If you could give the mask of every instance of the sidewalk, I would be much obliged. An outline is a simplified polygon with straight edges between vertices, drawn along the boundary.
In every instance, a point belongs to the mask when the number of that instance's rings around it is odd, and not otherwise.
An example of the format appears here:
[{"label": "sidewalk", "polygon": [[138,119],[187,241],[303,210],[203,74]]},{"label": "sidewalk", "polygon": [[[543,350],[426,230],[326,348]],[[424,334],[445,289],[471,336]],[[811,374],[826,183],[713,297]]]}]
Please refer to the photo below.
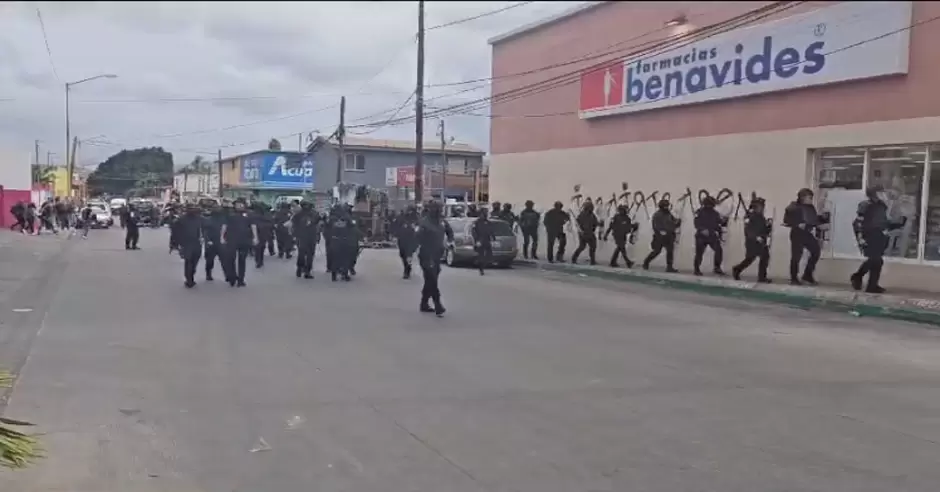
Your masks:
[{"label": "sidewalk", "polygon": [[711,295],[782,304],[805,309],[822,309],[856,315],[926,323],[940,327],[940,296],[924,293],[869,294],[831,286],[793,286],[779,280],[772,284],[759,284],[751,280],[736,281],[729,277],[717,277],[713,275],[697,277],[689,273],[668,274],[659,269],[644,271],[639,264],[630,269],[588,264],[550,263],[543,261],[517,260],[515,265],[540,268],[544,270],[634,283]]}]

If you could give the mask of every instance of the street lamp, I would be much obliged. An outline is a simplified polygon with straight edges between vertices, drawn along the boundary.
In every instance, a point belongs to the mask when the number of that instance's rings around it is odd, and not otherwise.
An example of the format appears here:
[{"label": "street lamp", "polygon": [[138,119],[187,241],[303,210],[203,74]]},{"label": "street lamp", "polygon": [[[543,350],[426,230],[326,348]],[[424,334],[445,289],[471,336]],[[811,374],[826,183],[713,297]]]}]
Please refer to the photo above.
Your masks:
[{"label": "street lamp", "polygon": [[65,84],[65,109],[66,137],[65,156],[67,171],[67,189],[68,195],[71,195],[72,182],[73,176],[73,166],[70,153],[71,138],[70,129],[70,91],[71,87],[87,82],[104,78],[113,79],[118,77],[114,74],[101,74]]}]

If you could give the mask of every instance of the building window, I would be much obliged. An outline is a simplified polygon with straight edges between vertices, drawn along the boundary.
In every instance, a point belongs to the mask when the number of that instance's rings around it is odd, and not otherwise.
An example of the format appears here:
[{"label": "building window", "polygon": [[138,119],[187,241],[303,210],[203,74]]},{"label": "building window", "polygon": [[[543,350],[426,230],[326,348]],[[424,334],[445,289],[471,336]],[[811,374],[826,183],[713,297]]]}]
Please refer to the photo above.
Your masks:
[{"label": "building window", "polygon": [[448,159],[447,173],[451,175],[465,175],[470,174],[468,167],[467,159]]},{"label": "building window", "polygon": [[858,204],[866,199],[864,188],[879,185],[885,189],[889,220],[904,225],[888,232],[889,244],[885,256],[903,261],[940,261],[940,175],[940,154],[938,145],[913,144],[861,148],[821,149],[814,152],[814,161],[819,207],[832,214],[832,228],[829,235],[831,252],[836,257],[860,258],[861,254],[856,243],[852,226]]},{"label": "building window", "polygon": [[344,169],[345,171],[360,172],[364,172],[366,168],[365,160],[365,155],[356,153],[347,153],[345,156]]}]

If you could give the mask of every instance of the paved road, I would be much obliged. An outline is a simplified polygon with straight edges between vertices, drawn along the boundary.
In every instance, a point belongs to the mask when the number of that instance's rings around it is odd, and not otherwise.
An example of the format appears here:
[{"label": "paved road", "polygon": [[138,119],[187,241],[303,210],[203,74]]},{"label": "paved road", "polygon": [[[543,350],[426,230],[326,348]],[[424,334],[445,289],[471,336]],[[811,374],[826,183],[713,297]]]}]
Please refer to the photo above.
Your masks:
[{"label": "paved road", "polygon": [[[98,492],[492,491],[795,492],[937,491],[940,474],[940,332],[916,326],[726,302],[568,277],[546,277],[534,270],[496,271],[482,278],[469,270],[446,270],[442,281],[449,314],[444,320],[415,312],[419,280],[401,281],[391,252],[366,251],[357,277],[351,284],[294,280],[290,265],[276,262],[249,277],[245,290],[201,283],[193,292],[183,289],[179,261],[165,252],[165,232],[144,231],[143,251],[124,252],[117,229],[74,245],[58,291],[52,300],[6,414],[33,419],[45,430],[49,457],[30,471],[0,473],[0,490]],[[115,303],[98,302],[107,293]]]}]

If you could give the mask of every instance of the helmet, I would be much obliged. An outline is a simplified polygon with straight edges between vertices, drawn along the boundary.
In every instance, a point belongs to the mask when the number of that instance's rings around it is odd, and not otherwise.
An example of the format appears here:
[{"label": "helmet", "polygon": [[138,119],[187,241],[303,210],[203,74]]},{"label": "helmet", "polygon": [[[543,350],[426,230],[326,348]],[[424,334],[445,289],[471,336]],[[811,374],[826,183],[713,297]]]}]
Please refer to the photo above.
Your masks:
[{"label": "helmet", "polygon": [[873,199],[877,197],[877,194],[884,191],[884,187],[881,185],[871,185],[866,190],[866,196]]},{"label": "helmet", "polygon": [[561,210],[563,207],[563,203],[560,201],[556,201],[555,203],[554,201],[553,207],[554,209]]},{"label": "helmet", "polygon": [[306,200],[302,200],[300,203],[300,207],[304,210],[308,210],[312,209],[313,205],[312,203]]},{"label": "helmet", "polygon": [[752,209],[759,205],[760,206],[764,206],[766,202],[764,198],[758,197],[756,197],[751,200],[749,205],[748,208]]},{"label": "helmet", "polygon": [[525,207],[530,208],[531,208],[534,206],[534,202],[531,200],[527,200],[525,203]]},{"label": "helmet", "polygon": [[808,196],[814,196],[814,192],[811,189],[807,188],[803,188],[799,190],[797,195],[798,199],[801,199]]},{"label": "helmet", "polygon": [[711,208],[715,207],[717,203],[716,202],[715,198],[710,196],[706,196],[702,201],[702,206],[707,208]]},{"label": "helmet", "polygon": [[628,207],[625,205],[619,205],[617,208],[617,212],[620,214],[624,215],[628,213]]},{"label": "helmet", "polygon": [[667,210],[669,209],[671,205],[669,201],[665,199],[661,199],[658,203],[658,208],[662,210]]}]

